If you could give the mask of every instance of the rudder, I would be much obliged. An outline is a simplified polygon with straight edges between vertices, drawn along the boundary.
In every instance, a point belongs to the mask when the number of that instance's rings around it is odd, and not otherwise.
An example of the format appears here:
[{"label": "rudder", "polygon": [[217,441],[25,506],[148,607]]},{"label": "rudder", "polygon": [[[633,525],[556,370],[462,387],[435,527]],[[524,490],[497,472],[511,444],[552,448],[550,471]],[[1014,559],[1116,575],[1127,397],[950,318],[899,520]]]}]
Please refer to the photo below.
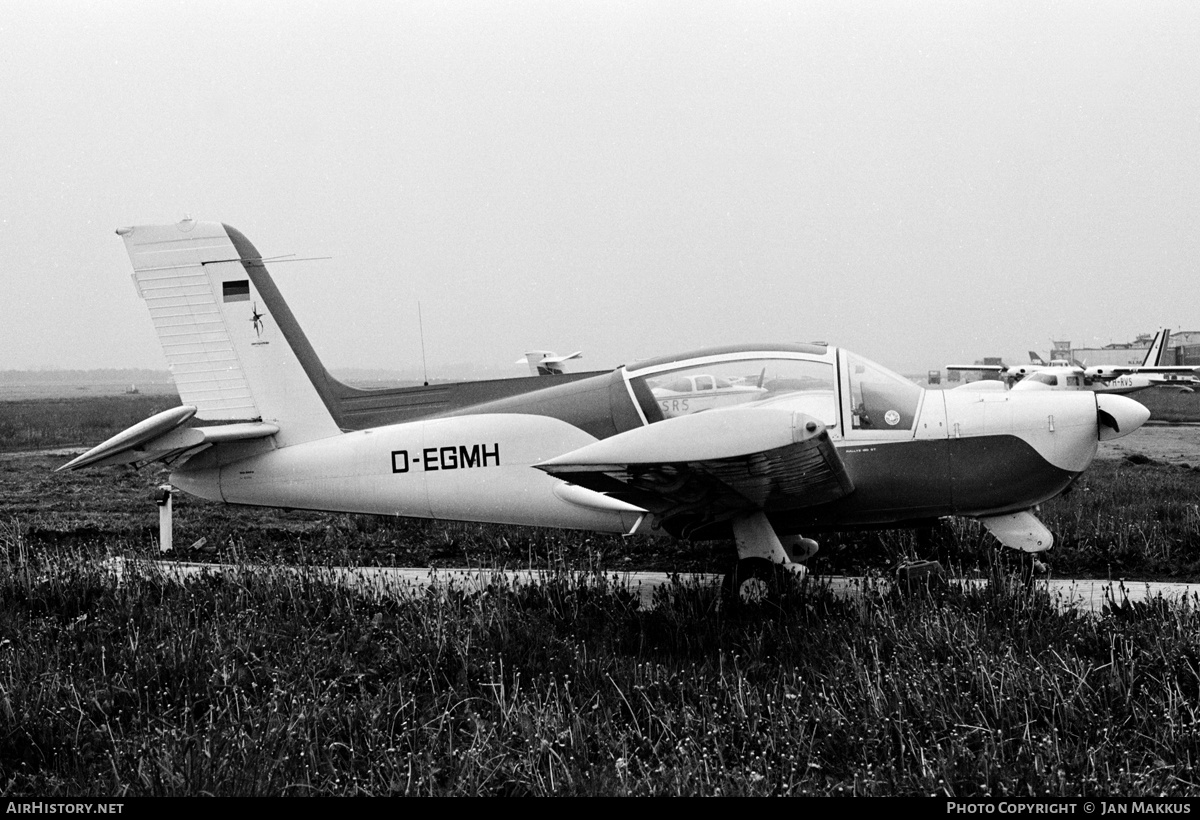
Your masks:
[{"label": "rudder", "polygon": [[1147,352],[1143,362],[1143,367],[1155,367],[1162,366],[1168,342],[1170,332],[1169,329],[1160,329],[1155,335],[1150,347]]},{"label": "rudder", "polygon": [[279,425],[276,442],[280,447],[339,434],[338,403],[332,398],[335,383],[325,370],[273,282],[258,251],[240,232],[223,224],[186,221],[170,225],[137,226],[119,229],[134,268],[133,278],[140,296],[145,300],[183,404],[196,406],[198,417],[211,421],[259,420]]}]

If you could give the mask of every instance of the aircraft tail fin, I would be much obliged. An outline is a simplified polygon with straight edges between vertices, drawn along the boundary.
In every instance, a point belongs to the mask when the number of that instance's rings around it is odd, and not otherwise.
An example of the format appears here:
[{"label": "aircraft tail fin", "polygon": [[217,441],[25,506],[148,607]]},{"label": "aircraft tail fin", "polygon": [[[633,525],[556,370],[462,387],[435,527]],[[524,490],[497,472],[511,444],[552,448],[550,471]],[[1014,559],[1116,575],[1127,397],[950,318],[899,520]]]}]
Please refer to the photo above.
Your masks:
[{"label": "aircraft tail fin", "polygon": [[240,231],[220,223],[202,223],[187,219],[176,224],[141,226],[119,229],[134,268],[133,278],[140,296],[145,300],[183,404],[197,408],[197,417],[209,421],[254,421],[278,425],[277,446],[284,446],[339,434],[337,390],[340,385],[325,370],[268,273],[261,255]]},{"label": "aircraft tail fin", "polygon": [[1030,350],[1029,352],[1030,362],[1035,365],[1040,366],[1047,366],[1047,363],[1041,358],[1039,354],[1035,351]]},{"label": "aircraft tail fin", "polygon": [[1154,367],[1163,366],[1170,333],[1169,329],[1160,329],[1156,334],[1148,351],[1143,362],[1143,367]]}]

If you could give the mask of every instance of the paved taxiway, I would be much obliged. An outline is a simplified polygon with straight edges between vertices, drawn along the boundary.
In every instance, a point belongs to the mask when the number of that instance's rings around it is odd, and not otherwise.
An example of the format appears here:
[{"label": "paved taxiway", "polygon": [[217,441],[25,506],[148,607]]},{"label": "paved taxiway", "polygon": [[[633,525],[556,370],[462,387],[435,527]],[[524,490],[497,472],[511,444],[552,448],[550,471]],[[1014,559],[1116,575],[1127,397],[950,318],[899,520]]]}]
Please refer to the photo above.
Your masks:
[{"label": "paved taxiway", "polygon": [[[489,585],[529,583],[546,578],[550,573],[543,571],[498,571],[494,570],[244,566],[114,558],[106,562],[120,579],[133,575],[156,576],[180,582],[208,575],[295,575],[358,590],[369,597],[397,597],[418,594],[429,588],[457,588],[472,591],[485,590]],[[1073,608],[1086,612],[1100,612],[1106,604],[1128,605],[1161,598],[1171,601],[1186,601],[1200,607],[1200,584],[1145,582],[1060,580],[1049,579],[1034,582],[1049,590],[1052,599],[1063,609]],[[692,586],[715,595],[720,586],[720,575],[675,575],[659,572],[630,572],[607,575],[618,584],[636,594],[642,606],[648,608],[654,606],[656,592],[675,583]],[[819,583],[828,583],[834,594],[852,598],[861,597],[866,589],[864,578],[822,578]],[[886,593],[887,582],[873,582],[871,589]],[[979,580],[953,580],[952,583],[979,584]]]}]

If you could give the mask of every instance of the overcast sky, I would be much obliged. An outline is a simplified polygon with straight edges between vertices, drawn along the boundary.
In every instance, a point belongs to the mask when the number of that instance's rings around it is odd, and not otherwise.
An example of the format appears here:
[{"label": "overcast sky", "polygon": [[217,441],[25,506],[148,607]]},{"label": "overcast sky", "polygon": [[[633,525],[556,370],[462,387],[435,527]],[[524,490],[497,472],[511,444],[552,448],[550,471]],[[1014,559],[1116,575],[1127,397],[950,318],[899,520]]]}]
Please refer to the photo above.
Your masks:
[{"label": "overcast sky", "polygon": [[518,377],[514,361],[530,347],[583,352],[587,370],[721,342],[828,340],[908,373],[993,354],[1014,362],[1062,337],[1080,346],[1127,341],[1158,326],[1200,330],[1200,2],[1180,2],[527,2],[0,2],[0,368],[166,367],[115,227],[193,218],[235,225],[264,253],[333,259],[276,265],[271,272],[327,366],[409,368],[421,362],[416,307],[420,301],[431,377],[467,361]]}]

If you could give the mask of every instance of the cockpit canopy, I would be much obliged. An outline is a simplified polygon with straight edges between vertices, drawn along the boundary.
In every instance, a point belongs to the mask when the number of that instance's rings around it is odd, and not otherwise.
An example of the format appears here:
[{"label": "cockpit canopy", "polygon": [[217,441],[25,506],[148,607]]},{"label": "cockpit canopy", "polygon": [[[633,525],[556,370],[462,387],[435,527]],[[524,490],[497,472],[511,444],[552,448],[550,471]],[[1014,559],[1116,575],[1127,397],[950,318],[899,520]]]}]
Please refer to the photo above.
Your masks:
[{"label": "cockpit canopy", "polygon": [[791,349],[769,350],[701,351],[688,357],[639,364],[629,367],[630,385],[646,420],[650,423],[706,411],[753,403],[786,406],[822,421],[827,427],[869,431],[904,431],[913,429],[923,390],[914,383],[873,362],[849,351],[800,344]]}]

